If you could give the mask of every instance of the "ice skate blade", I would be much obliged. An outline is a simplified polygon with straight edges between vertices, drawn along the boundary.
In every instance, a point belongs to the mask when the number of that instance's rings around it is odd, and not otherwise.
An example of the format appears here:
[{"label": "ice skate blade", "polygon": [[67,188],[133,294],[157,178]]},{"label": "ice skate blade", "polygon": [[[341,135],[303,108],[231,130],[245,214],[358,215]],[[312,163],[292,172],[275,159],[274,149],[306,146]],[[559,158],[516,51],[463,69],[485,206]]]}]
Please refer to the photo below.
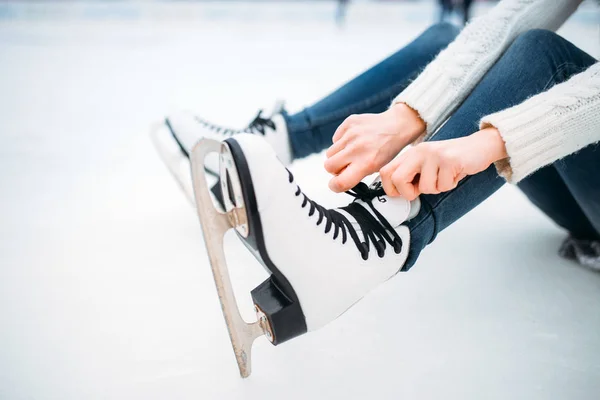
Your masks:
[{"label": "ice skate blade", "polygon": [[[156,124],[150,131],[150,137],[161,159],[173,177],[191,205],[195,207],[195,200],[190,167],[190,162],[186,155],[182,152],[165,123],[161,122]],[[211,190],[211,199],[215,205],[221,206],[221,194],[217,192],[218,186],[214,186]],[[211,185],[218,185],[218,178],[208,172],[207,177]]]},{"label": "ice skate blade", "polygon": [[241,376],[245,378],[251,374],[251,351],[254,340],[265,334],[269,340],[272,336],[268,321],[257,307],[258,321],[249,324],[244,321],[238,309],[226,263],[223,246],[223,240],[225,232],[234,227],[238,228],[238,233],[247,235],[247,228],[242,228],[246,219],[245,210],[242,203],[234,203],[235,193],[223,192],[226,213],[221,212],[210,206],[211,200],[204,167],[204,160],[207,154],[214,152],[222,153],[227,146],[218,141],[203,138],[192,150],[191,159],[193,184],[197,210],[202,227],[203,234],[221,306]]}]

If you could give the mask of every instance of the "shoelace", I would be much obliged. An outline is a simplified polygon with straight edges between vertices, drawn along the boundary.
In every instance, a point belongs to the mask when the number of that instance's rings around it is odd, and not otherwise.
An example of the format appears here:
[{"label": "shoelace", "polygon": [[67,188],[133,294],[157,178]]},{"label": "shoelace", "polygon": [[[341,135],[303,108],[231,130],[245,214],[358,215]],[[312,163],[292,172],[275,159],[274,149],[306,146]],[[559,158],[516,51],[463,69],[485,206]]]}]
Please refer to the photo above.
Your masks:
[{"label": "shoelace", "polygon": [[246,132],[259,133],[265,136],[265,127],[269,127],[270,129],[275,130],[276,128],[275,124],[270,118],[266,118],[262,117],[262,110],[259,110],[256,116],[253,120],[248,126]]},{"label": "shoelace", "polygon": [[256,116],[250,123],[246,128],[240,129],[236,129],[228,128],[214,124],[208,121],[198,117],[195,119],[202,125],[221,134],[229,136],[240,133],[258,133],[262,135],[266,134],[265,127],[269,127],[270,129],[275,130],[276,126],[274,122],[269,118],[262,117],[263,110],[259,110]]},{"label": "shoelace", "polygon": [[[297,185],[295,196],[303,196],[302,208],[309,206],[309,216],[313,216],[317,211],[318,215],[317,227],[325,220],[325,233],[329,233],[334,228],[333,239],[336,240],[341,235],[342,241],[345,245],[348,235],[352,238],[364,261],[368,259],[371,245],[375,248],[379,257],[384,257],[386,248],[386,242],[390,244],[397,255],[402,251],[402,241],[400,237],[384,216],[380,214],[372,204],[373,199],[386,194],[381,186],[372,190],[366,184],[362,182],[346,193],[356,198],[353,202],[341,209],[354,217],[357,223],[361,228],[364,238],[363,242],[351,222],[341,213],[334,209],[327,209],[307,197]],[[368,205],[375,215],[371,214],[364,206],[355,201],[361,200]],[[294,181],[293,175],[288,171],[290,184]]]}]

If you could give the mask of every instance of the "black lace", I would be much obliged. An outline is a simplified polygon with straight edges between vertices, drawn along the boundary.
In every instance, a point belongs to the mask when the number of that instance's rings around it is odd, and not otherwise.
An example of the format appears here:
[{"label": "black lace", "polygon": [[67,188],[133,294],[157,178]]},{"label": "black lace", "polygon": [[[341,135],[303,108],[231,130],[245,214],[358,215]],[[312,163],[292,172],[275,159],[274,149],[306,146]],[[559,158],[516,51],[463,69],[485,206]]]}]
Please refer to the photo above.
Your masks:
[{"label": "black lace", "polygon": [[265,127],[268,127],[274,130],[276,129],[276,125],[270,118],[266,118],[262,116],[263,110],[259,110],[256,116],[245,129],[237,129],[227,128],[222,126],[216,125],[208,121],[198,117],[195,118],[200,124],[208,128],[224,135],[228,135],[229,136],[240,133],[257,133],[262,135],[266,134]]},{"label": "black lace", "polygon": [[[353,216],[360,227],[364,237],[363,242],[349,220],[341,213],[333,209],[327,209],[307,197],[297,185],[295,196],[303,196],[302,208],[309,206],[309,216],[313,216],[317,211],[318,215],[317,226],[325,220],[325,233],[329,233],[333,227],[333,240],[337,239],[341,233],[342,243],[346,243],[348,236],[352,238],[363,259],[368,260],[371,243],[380,258],[384,257],[387,243],[391,245],[395,253],[399,254],[402,249],[402,241],[400,237],[384,216],[379,213],[372,203],[373,199],[386,194],[381,186],[371,188],[362,182],[346,193],[354,197],[355,201],[340,209]],[[362,205],[355,200],[362,200],[373,211],[373,215]],[[289,170],[289,183],[293,183],[293,176]]]},{"label": "black lace", "polygon": [[262,110],[259,110],[256,116],[253,120],[248,126],[246,132],[261,133],[259,134],[265,135],[265,127],[269,127],[270,129],[275,130],[276,128],[275,124],[270,118],[266,118],[262,117]]}]

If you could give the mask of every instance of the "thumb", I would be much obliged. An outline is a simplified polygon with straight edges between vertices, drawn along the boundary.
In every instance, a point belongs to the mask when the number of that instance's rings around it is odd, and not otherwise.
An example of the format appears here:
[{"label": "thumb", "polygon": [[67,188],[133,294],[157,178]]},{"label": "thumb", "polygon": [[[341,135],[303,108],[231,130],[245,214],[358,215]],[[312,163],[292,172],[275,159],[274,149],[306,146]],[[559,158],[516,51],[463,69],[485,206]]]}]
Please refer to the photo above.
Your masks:
[{"label": "thumb", "polygon": [[332,178],[329,182],[329,189],[337,193],[348,191],[358,184],[365,176],[354,164],[351,164],[343,170],[340,174]]}]

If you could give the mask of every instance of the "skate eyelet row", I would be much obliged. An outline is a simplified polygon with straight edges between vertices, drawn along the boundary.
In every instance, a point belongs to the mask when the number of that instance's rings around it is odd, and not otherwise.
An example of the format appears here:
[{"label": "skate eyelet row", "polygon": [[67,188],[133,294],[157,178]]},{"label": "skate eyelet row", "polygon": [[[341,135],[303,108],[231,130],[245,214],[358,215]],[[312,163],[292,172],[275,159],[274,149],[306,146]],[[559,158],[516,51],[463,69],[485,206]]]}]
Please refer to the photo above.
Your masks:
[{"label": "skate eyelet row", "polygon": [[199,117],[195,117],[196,121],[202,125],[216,132],[225,136],[231,136],[242,133],[258,133],[264,136],[266,133],[265,126],[273,130],[276,130],[276,125],[270,118],[266,118],[262,116],[263,110],[259,110],[256,116],[245,129],[235,129],[223,127],[212,123],[206,120]]},{"label": "skate eyelet row", "polygon": [[[348,233],[352,238],[363,260],[368,260],[371,241],[380,259],[386,256],[386,242],[392,246],[396,255],[402,251],[402,242],[396,231],[378,211],[373,207],[372,202],[374,198],[382,195],[383,188],[370,189],[365,183],[361,183],[347,193],[367,204],[374,211],[372,215],[363,205],[353,202],[342,209],[354,217],[357,223],[361,228],[365,241],[360,239],[351,222],[341,213],[333,209],[327,209],[307,197],[296,184],[295,197],[303,196],[301,208],[311,205],[307,217],[312,217],[318,212],[318,219],[315,225],[320,226],[322,222],[326,221],[325,234],[329,233],[334,228],[333,240],[336,240],[341,232],[342,236],[342,244],[346,244]],[[289,183],[294,183],[293,175],[287,168]]]}]

